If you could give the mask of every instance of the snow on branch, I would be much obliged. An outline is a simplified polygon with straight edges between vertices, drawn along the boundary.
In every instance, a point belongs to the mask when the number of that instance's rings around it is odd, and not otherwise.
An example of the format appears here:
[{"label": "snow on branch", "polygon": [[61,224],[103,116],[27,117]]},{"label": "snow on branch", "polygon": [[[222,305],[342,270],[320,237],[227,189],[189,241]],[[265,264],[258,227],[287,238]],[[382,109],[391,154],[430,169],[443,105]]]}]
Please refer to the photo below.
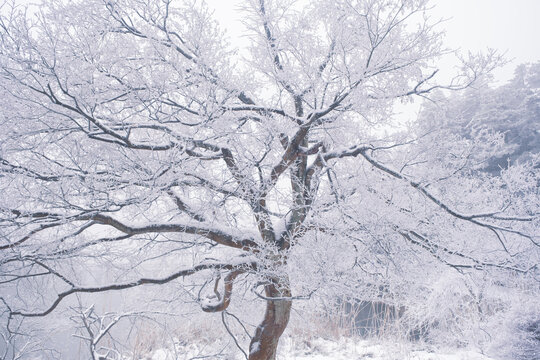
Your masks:
[{"label": "snow on branch", "polygon": [[101,214],[78,215],[77,220],[91,220],[104,225],[109,225],[126,234],[131,235],[149,233],[166,233],[168,232],[185,233],[203,236],[219,244],[248,251],[255,251],[258,247],[257,243],[252,239],[244,239],[238,238],[221,230],[199,226],[167,223],[163,224],[151,224],[144,226],[130,226],[109,216]]},{"label": "snow on branch", "polygon": [[454,217],[488,229],[495,233],[506,251],[506,247],[503,242],[497,231],[501,231],[515,234],[528,239],[537,246],[540,246],[533,238],[533,236],[511,228],[506,227],[479,221],[478,218],[492,218],[497,220],[516,221],[523,221],[523,217],[500,217],[490,216],[489,213],[476,215],[472,214],[466,215],[454,210],[444,202],[432,194],[423,186],[419,183],[409,179],[405,176],[375,160],[372,156],[368,155],[367,152],[371,148],[358,150],[357,154],[363,157],[376,168],[390,175],[395,178],[406,181],[411,186],[428,198],[432,202],[447,213]]},{"label": "snow on branch", "polygon": [[224,294],[222,295],[219,293],[218,288],[219,281],[221,277],[217,277],[215,281],[214,291],[216,298],[208,298],[204,299],[201,306],[203,311],[208,312],[219,312],[223,311],[227,309],[230,303],[231,298],[233,289],[233,283],[237,276],[238,276],[246,270],[233,270],[226,275],[224,282]]},{"label": "snow on branch", "polygon": [[251,259],[247,259],[252,261],[229,263],[223,263],[212,261],[207,261],[191,268],[181,270],[162,278],[142,278],[127,283],[106,285],[94,287],[82,287],[74,286],[69,289],[58,294],[56,299],[49,307],[44,310],[39,312],[17,311],[9,310],[10,317],[16,316],[31,317],[42,317],[49,314],[67,297],[73,294],[82,293],[98,293],[110,291],[115,291],[133,288],[142,285],[156,285],[165,284],[181,277],[192,275],[200,271],[209,269],[224,270],[233,270],[237,269],[239,271],[249,269],[255,270],[258,264]]}]

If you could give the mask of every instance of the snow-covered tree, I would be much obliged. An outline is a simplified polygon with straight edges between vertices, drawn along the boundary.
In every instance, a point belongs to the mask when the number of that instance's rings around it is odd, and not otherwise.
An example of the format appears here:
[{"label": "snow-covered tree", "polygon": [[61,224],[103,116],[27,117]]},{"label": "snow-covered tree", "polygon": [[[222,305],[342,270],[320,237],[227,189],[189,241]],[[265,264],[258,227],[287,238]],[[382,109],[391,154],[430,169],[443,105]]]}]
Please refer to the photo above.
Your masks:
[{"label": "snow-covered tree", "polygon": [[[437,60],[443,52],[442,35],[430,19],[426,0],[312,1],[246,0],[244,14],[249,47],[238,51],[231,47],[209,11],[200,1],[80,0],[74,1],[50,0],[38,8],[3,5],[0,21],[0,188],[2,192],[0,228],[0,307],[10,335],[21,319],[46,317],[72,296],[126,290],[144,285],[181,286],[208,312],[226,311],[237,286],[251,291],[267,305],[262,322],[253,333],[247,357],[251,360],[274,359],[280,337],[287,326],[294,300],[316,296],[318,290],[341,283],[344,293],[367,288],[421,296],[427,284],[449,268],[457,274],[483,272],[502,279],[528,279],[538,275],[538,216],[537,171],[526,162],[495,181],[471,175],[469,157],[498,155],[496,133],[487,141],[448,136],[435,139],[412,132],[392,131],[394,103],[428,96],[435,90],[465,89],[498,62],[497,54],[473,55],[463,62],[463,70],[449,85],[438,82]],[[204,297],[201,288],[213,281],[214,297]],[[203,285],[193,280],[208,277]]]},{"label": "snow-covered tree", "polygon": [[436,103],[426,104],[417,124],[421,127],[420,133],[435,132],[442,129],[467,139],[482,138],[495,134],[502,140],[499,145],[499,157],[492,151],[488,158],[475,165],[492,174],[497,175],[510,164],[529,161],[540,152],[540,124],[537,120],[540,116],[540,63],[533,64],[523,64],[517,67],[513,78],[507,83],[495,88],[488,86],[477,86],[470,88],[463,92],[453,93],[448,98],[441,96]]}]

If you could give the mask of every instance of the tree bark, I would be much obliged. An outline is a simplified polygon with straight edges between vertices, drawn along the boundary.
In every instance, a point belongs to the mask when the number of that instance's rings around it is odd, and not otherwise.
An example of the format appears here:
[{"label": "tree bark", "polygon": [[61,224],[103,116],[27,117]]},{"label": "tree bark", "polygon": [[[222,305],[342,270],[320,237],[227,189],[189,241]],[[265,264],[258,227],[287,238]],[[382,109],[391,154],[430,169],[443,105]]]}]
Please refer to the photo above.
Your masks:
[{"label": "tree bark", "polygon": [[288,276],[275,281],[271,284],[265,286],[265,293],[267,298],[277,298],[277,300],[267,300],[265,315],[263,321],[257,328],[254,336],[250,344],[250,349],[249,360],[275,360],[279,340],[287,325],[289,320],[292,304],[290,286]]}]

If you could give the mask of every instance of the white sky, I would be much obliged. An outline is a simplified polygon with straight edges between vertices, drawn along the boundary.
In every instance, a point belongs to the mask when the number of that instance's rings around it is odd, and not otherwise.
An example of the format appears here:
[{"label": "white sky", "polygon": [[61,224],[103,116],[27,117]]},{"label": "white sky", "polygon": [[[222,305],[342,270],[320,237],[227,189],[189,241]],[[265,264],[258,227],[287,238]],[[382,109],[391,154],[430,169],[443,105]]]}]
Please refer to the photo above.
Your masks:
[{"label": "white sky", "polygon": [[[494,72],[497,81],[505,81],[512,77],[514,67],[520,63],[540,61],[540,0],[432,0],[431,3],[434,7],[432,14],[435,18],[449,19],[440,26],[446,30],[446,44],[448,48],[461,49],[463,52],[485,50],[489,47],[497,49],[501,52],[506,54],[506,58],[513,61],[503,68]],[[239,36],[241,31],[237,25],[241,16],[236,9],[241,0],[207,0],[211,7],[216,8],[216,16],[228,30],[234,38]]]},{"label": "white sky", "polygon": [[469,50],[474,51],[483,50],[489,47],[505,52],[508,60],[513,60],[510,64],[495,72],[496,79],[504,81],[512,76],[514,67],[520,63],[540,61],[540,0],[435,0],[431,3],[435,5],[434,14],[444,18],[451,18],[445,25],[447,46],[454,48],[460,48],[465,51]]}]

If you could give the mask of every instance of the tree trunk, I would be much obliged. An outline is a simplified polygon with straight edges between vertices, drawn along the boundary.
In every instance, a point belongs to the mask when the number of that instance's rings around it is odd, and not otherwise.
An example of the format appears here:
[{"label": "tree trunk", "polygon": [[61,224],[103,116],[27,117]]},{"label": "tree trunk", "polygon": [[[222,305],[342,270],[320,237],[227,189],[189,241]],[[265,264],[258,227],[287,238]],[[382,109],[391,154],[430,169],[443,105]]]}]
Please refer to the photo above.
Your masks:
[{"label": "tree trunk", "polygon": [[[254,336],[250,344],[250,349],[249,360],[272,360],[276,359],[276,355],[279,339],[287,326],[290,315],[292,302],[290,299],[268,300],[266,306],[266,310],[264,318],[262,322],[257,328]],[[265,286],[265,293],[268,298],[291,298],[291,292],[288,277],[284,277],[274,282],[273,284]]]}]

